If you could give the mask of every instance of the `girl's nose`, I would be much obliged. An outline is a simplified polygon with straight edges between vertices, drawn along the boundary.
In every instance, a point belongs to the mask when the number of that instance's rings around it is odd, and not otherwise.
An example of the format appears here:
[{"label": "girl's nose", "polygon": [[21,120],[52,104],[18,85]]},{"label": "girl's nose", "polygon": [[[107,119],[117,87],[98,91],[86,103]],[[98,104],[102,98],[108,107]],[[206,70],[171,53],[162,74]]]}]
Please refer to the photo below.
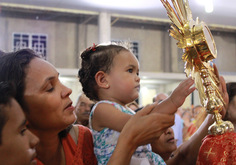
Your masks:
[{"label": "girl's nose", "polygon": [[137,83],[138,82],[140,82],[140,77],[138,75],[136,78]]}]

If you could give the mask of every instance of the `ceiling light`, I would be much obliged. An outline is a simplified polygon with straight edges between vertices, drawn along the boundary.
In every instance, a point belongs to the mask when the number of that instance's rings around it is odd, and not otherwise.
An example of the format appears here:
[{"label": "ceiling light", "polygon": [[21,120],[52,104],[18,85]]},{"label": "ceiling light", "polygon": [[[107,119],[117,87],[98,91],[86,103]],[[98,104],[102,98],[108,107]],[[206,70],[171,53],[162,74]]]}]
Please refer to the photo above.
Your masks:
[{"label": "ceiling light", "polygon": [[208,14],[209,13],[213,12],[213,0],[206,0],[205,3],[205,10]]},{"label": "ceiling light", "polygon": [[136,8],[143,9],[153,7],[153,4],[147,3],[145,1],[141,0],[121,0],[117,1],[107,0],[83,0],[85,4],[86,3],[92,5],[96,7],[101,7],[113,9],[113,8],[118,9],[116,8],[121,9],[138,9]]}]

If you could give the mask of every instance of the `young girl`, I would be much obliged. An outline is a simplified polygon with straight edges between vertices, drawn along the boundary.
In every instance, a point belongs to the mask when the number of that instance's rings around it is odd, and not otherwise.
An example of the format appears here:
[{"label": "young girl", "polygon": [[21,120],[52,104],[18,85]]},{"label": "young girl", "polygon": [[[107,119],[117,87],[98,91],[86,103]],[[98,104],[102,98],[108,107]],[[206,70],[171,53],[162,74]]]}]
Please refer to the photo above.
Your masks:
[{"label": "young girl", "polygon": [[[127,49],[121,46],[115,45],[110,45],[106,46],[94,46],[87,49],[81,54],[82,61],[82,65],[79,71],[79,76],[84,92],[91,100],[98,101],[91,112],[90,117],[90,127],[92,131],[94,144],[94,151],[99,164],[103,165],[107,163],[116,146],[117,140],[121,131],[124,126],[134,113],[125,106],[126,104],[131,102],[138,98],[140,86],[139,69],[139,63],[135,56]],[[190,79],[186,79],[174,90],[170,97],[155,107],[151,113],[163,113],[174,114],[178,107],[182,105],[185,99],[195,88],[190,88],[194,82]],[[151,145],[139,146],[133,156],[135,157],[148,159],[150,164],[165,164],[161,157],[151,151]]]}]

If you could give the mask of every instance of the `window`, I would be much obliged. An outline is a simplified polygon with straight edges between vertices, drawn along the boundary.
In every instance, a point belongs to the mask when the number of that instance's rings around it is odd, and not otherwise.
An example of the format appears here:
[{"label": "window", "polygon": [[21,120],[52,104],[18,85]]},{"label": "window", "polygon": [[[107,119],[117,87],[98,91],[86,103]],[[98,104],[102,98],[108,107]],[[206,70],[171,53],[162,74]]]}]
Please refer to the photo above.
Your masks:
[{"label": "window", "polygon": [[41,54],[44,59],[47,59],[47,38],[48,38],[46,34],[42,34],[26,33],[13,33],[13,51],[15,51],[24,48],[30,48],[37,52]]},{"label": "window", "polygon": [[117,40],[113,40],[110,42],[115,43],[121,45],[123,45],[129,48],[134,55],[135,55],[138,60],[139,58],[139,43],[134,41],[125,41]]}]

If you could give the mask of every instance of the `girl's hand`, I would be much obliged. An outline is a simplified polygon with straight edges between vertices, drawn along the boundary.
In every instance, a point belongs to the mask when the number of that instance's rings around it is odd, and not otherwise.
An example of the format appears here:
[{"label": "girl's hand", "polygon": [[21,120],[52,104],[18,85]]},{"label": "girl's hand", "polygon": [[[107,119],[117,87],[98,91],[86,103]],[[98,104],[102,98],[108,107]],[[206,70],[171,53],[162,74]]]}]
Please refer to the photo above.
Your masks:
[{"label": "girl's hand", "polygon": [[188,78],[181,82],[178,86],[172,93],[170,96],[170,98],[172,102],[176,108],[181,107],[184,102],[187,96],[193,92],[196,88],[195,87],[191,87],[194,83],[194,79],[193,81],[191,77],[189,78]]}]

